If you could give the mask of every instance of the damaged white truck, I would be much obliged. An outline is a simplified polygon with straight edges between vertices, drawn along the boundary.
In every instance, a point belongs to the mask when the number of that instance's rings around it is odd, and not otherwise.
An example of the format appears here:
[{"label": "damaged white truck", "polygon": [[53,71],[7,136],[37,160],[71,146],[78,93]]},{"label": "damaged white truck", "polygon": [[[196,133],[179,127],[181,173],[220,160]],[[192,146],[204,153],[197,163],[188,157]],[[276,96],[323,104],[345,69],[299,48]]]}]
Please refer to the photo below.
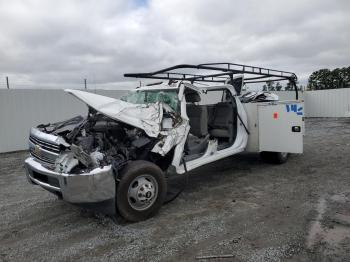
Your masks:
[{"label": "damaged white truck", "polygon": [[[135,89],[120,99],[116,99],[77,90],[65,90],[87,105],[88,111],[86,116],[78,116],[68,120],[51,124],[42,124],[30,130],[29,145],[30,156],[25,160],[26,174],[29,181],[57,195],[65,201],[114,216],[119,214],[128,221],[139,221],[149,218],[161,208],[162,204],[175,198],[185,187],[187,179],[187,172],[201,166],[244,151],[261,153],[262,158],[271,162],[282,163],[286,161],[289,153],[303,153],[303,104],[298,100],[297,79],[294,73],[257,67],[228,63],[214,63],[197,65],[179,65],[149,73],[124,74],[125,76],[146,79],[156,79],[164,81]],[[244,84],[288,80],[295,87],[296,97],[290,101],[279,101],[277,96],[270,93],[256,93],[240,94]]]}]

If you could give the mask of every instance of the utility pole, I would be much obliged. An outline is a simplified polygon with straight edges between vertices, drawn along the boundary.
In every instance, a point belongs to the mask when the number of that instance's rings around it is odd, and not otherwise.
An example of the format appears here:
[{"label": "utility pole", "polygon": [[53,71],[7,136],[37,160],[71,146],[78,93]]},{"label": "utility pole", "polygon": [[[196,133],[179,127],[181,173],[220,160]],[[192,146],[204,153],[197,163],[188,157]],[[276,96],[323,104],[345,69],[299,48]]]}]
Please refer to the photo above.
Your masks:
[{"label": "utility pole", "polygon": [[6,79],[7,89],[9,89],[9,83],[8,76],[6,76]]},{"label": "utility pole", "polygon": [[86,91],[87,88],[87,79],[85,78],[84,81],[84,85]]}]

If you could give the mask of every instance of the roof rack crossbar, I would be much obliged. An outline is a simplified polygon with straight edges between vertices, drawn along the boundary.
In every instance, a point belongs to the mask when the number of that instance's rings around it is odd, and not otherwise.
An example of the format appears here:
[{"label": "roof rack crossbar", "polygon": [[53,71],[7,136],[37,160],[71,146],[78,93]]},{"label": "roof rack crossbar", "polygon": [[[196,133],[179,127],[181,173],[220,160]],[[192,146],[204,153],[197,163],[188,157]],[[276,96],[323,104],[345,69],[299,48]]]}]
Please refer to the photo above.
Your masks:
[{"label": "roof rack crossbar", "polygon": [[[181,81],[185,80],[189,81],[222,83],[226,81],[227,77],[223,77],[226,75],[230,77],[235,74],[239,74],[256,75],[257,77],[245,77],[245,83],[256,83],[270,81],[278,81],[289,80],[294,85],[296,94],[296,99],[298,99],[298,91],[296,85],[297,77],[294,73],[290,72],[266,68],[233,63],[206,63],[204,64],[195,65],[189,64],[181,64],[166,68],[157,71],[146,73],[128,73],[123,75],[126,77],[156,79],[179,80]],[[182,72],[170,72],[179,69],[190,69],[213,71],[219,71],[222,73],[215,73],[211,72],[204,74],[197,74]]]},{"label": "roof rack crossbar", "polygon": [[223,65],[228,64],[232,66],[242,67],[242,70],[245,71],[246,71],[246,68],[252,68],[252,70],[258,69],[261,70],[265,70],[269,72],[275,72],[284,73],[296,76],[295,75],[293,72],[291,72],[278,70],[272,69],[261,67],[252,66],[240,64],[234,63],[224,63],[220,62],[222,63],[208,63],[198,65],[200,66],[207,66]]},{"label": "roof rack crossbar", "polygon": [[[167,80],[171,80],[184,81],[184,80],[188,81],[207,82],[218,83],[222,83],[225,81],[222,79],[207,79],[207,77],[206,76],[202,76],[194,78],[189,78],[177,77],[176,76],[172,77],[163,76],[159,76],[155,78],[154,77],[145,75],[145,76],[139,78],[150,79],[156,79]],[[200,79],[203,78],[205,79]]]},{"label": "roof rack crossbar", "polygon": [[275,79],[270,79],[258,80],[254,80],[250,81],[250,80],[244,82],[247,83],[256,83],[269,82],[273,82],[287,80],[289,79],[281,78],[277,78]]},{"label": "roof rack crossbar", "polygon": [[247,77],[243,80],[247,81],[245,80],[249,80],[262,79],[270,77],[268,76],[260,76],[258,77]]}]

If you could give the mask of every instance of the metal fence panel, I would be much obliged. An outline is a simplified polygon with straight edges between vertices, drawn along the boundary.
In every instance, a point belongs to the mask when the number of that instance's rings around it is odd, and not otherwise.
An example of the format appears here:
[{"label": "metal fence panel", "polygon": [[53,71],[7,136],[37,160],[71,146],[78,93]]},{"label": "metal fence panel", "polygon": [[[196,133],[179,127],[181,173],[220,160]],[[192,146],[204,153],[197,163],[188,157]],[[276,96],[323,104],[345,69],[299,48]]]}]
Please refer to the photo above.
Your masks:
[{"label": "metal fence panel", "polygon": [[350,88],[345,88],[343,89],[320,90],[314,91],[308,91],[304,93],[305,107],[307,117],[350,117]]},{"label": "metal fence panel", "polygon": [[[41,123],[46,123],[60,121],[80,114],[85,115],[87,111],[86,105],[62,90],[42,90],[14,89],[10,90],[2,89],[0,93],[0,152],[6,152],[27,149],[28,137],[30,127],[35,126]],[[96,93],[116,98],[127,92],[122,90],[97,90]]]}]

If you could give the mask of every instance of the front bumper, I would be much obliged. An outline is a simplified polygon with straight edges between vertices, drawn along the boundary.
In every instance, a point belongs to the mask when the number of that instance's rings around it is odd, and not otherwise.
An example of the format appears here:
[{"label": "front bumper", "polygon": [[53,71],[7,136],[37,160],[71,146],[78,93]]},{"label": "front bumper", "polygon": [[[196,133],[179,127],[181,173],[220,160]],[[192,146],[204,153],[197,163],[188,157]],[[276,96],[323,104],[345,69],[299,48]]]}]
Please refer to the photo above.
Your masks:
[{"label": "front bumper", "polygon": [[51,192],[61,196],[66,201],[73,204],[77,204],[84,207],[92,208],[103,213],[114,214],[116,210],[115,205],[116,186],[114,174],[111,166],[107,166],[93,169],[90,173],[76,174],[57,173],[42,166],[39,162],[35,161],[32,157],[28,157],[25,161],[26,176],[31,183],[36,184]]}]

